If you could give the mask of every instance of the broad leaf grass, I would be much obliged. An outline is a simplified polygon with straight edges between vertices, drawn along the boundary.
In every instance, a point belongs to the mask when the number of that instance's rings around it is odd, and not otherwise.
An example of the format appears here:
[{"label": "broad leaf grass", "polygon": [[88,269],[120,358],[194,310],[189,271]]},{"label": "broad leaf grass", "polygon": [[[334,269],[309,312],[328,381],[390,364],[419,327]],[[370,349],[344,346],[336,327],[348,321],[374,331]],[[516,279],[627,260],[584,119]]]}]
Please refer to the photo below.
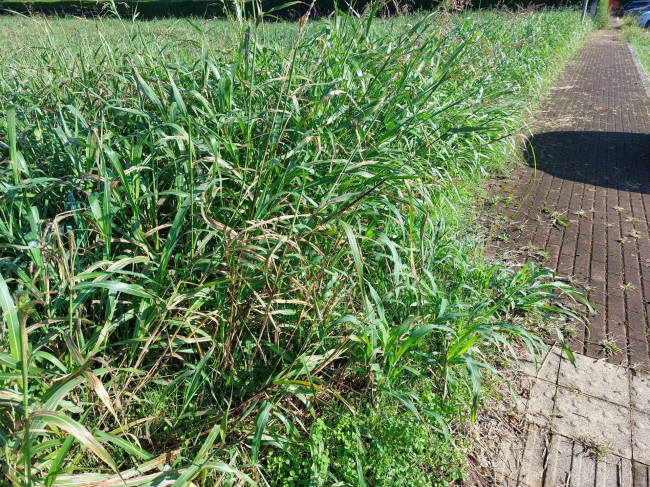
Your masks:
[{"label": "broad leaf grass", "polygon": [[543,344],[534,332],[514,324],[514,317],[533,314],[542,320],[571,311],[557,303],[557,296],[582,297],[548,271],[531,265],[518,270],[482,259],[478,240],[468,235],[466,208],[481,178],[500,166],[513,148],[506,136],[520,127],[530,101],[587,31],[575,11],[549,11],[523,15],[489,12],[452,16],[435,13],[385,21],[336,15],[304,25],[255,23],[0,18],[0,249],[0,304],[3,313],[0,358],[0,428],[4,481],[14,485],[188,485],[242,484],[303,485],[442,485],[462,475],[462,452],[455,426],[473,417],[480,406],[483,378],[491,373],[495,355],[512,356],[512,343],[521,341],[535,354]]}]

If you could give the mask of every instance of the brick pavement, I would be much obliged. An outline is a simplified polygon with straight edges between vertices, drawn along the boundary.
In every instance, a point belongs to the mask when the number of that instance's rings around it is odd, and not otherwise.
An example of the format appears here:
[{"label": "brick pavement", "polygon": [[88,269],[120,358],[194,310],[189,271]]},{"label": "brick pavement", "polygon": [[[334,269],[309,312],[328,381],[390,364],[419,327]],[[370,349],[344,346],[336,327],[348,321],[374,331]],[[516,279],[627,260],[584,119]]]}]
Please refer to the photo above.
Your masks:
[{"label": "brick pavement", "polygon": [[650,365],[648,349],[648,316],[650,296],[650,238],[648,216],[650,209],[650,102],[632,54],[626,43],[619,41],[617,30],[598,31],[568,64],[543,101],[531,127],[532,131],[523,154],[527,164],[517,168],[508,180],[492,182],[491,191],[497,201],[491,212],[497,216],[496,231],[519,261],[538,261],[577,283],[582,283],[598,314],[590,318],[588,329],[580,325],[571,344],[574,351],[615,363],[643,367]]}]

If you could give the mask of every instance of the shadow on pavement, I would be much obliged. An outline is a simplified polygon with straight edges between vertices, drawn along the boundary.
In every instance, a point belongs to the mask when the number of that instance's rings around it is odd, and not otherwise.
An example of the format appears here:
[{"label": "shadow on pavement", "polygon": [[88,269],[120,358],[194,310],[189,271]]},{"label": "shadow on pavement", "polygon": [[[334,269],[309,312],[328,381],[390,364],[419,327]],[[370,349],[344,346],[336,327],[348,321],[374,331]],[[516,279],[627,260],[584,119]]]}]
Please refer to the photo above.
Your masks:
[{"label": "shadow on pavement", "polygon": [[528,165],[551,175],[562,179],[614,189],[644,193],[650,193],[650,134],[640,133],[581,131],[556,131],[536,134],[528,140],[524,149],[524,156]]}]

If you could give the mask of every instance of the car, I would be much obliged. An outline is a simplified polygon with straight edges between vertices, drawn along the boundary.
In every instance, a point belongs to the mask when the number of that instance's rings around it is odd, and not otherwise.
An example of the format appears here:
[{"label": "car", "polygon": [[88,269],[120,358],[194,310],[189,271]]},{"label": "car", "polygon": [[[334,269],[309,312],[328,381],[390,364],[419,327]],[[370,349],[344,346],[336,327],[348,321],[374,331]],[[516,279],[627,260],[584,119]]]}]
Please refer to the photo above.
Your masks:
[{"label": "car", "polygon": [[639,14],[644,12],[650,8],[650,0],[636,0],[621,6],[622,13],[633,14]]},{"label": "car", "polygon": [[640,26],[646,28],[650,28],[650,11],[641,14],[638,18],[638,22]]},{"label": "car", "polygon": [[650,4],[650,1],[646,0],[636,0],[629,2],[622,5],[621,6],[622,9],[627,11],[628,10],[640,7],[645,5]]},{"label": "car", "polygon": [[624,14],[633,15],[639,15],[648,11],[650,11],[650,4],[646,6],[640,7],[624,11]]}]

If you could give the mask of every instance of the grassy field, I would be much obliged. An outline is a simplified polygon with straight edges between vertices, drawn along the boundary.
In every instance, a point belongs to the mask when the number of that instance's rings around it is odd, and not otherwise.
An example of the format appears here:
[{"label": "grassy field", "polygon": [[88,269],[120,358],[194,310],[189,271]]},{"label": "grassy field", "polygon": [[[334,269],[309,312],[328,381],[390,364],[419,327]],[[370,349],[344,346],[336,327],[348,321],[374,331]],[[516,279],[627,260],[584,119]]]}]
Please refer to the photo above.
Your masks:
[{"label": "grassy field", "polygon": [[455,16],[438,13],[385,20],[352,19],[341,14],[304,24],[169,20],[148,22],[0,17],[0,306],[3,312],[0,349],[0,438],[3,484],[28,486],[211,485],[449,485],[463,477],[465,456],[471,445],[463,431],[480,408],[495,365],[510,358],[514,341],[539,351],[538,331],[522,324],[570,312],[555,301],[555,295],[580,296],[544,269],[528,266],[520,270],[484,259],[471,217],[482,179],[512,163],[514,150],[508,135],[520,128],[537,95],[590,29],[574,10],[511,14],[485,11]]}]

